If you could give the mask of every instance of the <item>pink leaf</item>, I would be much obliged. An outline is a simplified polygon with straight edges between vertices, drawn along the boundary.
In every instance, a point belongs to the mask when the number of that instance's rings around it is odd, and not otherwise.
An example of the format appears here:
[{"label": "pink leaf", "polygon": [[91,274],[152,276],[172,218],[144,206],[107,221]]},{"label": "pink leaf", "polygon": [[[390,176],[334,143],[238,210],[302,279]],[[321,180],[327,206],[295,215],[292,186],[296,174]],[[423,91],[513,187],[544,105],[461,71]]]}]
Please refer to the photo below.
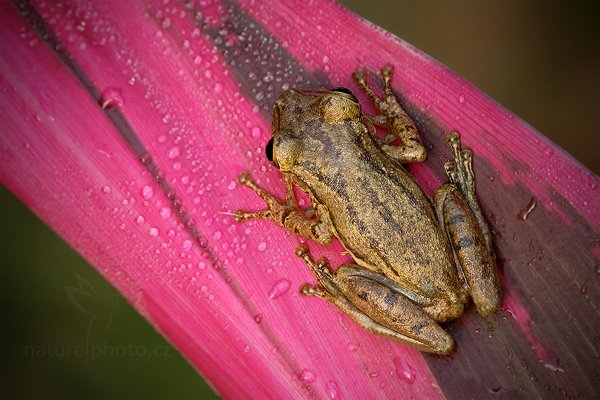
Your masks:
[{"label": "pink leaf", "polygon": [[[581,291],[598,278],[599,179],[531,128],[457,76],[407,44],[362,21],[332,2],[279,4],[249,1],[170,3],[149,0],[141,2],[37,3],[1,4],[1,33],[5,49],[0,66],[2,132],[0,154],[2,182],[95,266],[153,324],[191,361],[223,397],[285,398],[294,397],[362,398],[385,397],[483,397],[498,391],[541,397],[547,391],[593,393],[595,380],[598,291]],[[479,198],[493,228],[505,286],[505,310],[485,319],[471,311],[449,327],[459,346],[455,356],[444,358],[422,354],[366,332],[325,302],[300,296],[296,288],[315,279],[292,251],[301,241],[266,220],[234,224],[231,211],[263,207],[259,198],[235,183],[236,176],[245,169],[280,196],[284,191],[277,172],[262,154],[269,137],[270,111],[275,97],[287,87],[350,86],[350,73],[359,66],[374,71],[389,62],[396,67],[395,85],[407,110],[417,122],[429,152],[429,161],[410,169],[429,194],[443,181],[443,163],[450,154],[441,134],[452,129],[460,131],[466,146],[474,149]],[[315,256],[326,255],[334,266],[348,260],[338,242],[326,248],[311,244]],[[556,323],[568,315],[570,323]]]}]

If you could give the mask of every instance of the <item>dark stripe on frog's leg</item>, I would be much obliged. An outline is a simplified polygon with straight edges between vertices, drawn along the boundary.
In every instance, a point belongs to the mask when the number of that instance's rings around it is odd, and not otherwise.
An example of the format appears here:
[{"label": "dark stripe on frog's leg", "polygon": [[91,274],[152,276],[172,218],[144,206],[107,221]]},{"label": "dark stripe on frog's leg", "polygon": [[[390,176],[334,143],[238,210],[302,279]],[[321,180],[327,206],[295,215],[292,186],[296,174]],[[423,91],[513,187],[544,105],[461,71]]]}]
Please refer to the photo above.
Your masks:
[{"label": "dark stripe on frog's leg", "polygon": [[447,223],[452,225],[457,223],[464,222],[464,216],[460,214],[456,214],[449,217]]},{"label": "dark stripe on frog's leg", "polygon": [[436,191],[434,198],[434,204],[439,223],[447,235],[458,263],[457,267],[466,280],[467,289],[480,313],[486,315],[493,313],[501,304],[501,286],[496,272],[494,268],[494,260],[487,247],[482,233],[479,228],[477,219],[456,186],[449,184],[445,184]]},{"label": "dark stripe on frog's leg", "polygon": [[471,237],[462,237],[458,239],[457,244],[460,249],[465,248],[473,246],[475,244],[475,240]]},{"label": "dark stripe on frog's leg", "polygon": [[384,300],[387,305],[391,308],[392,308],[397,304],[398,300],[398,294],[392,291],[391,291],[385,296]]}]

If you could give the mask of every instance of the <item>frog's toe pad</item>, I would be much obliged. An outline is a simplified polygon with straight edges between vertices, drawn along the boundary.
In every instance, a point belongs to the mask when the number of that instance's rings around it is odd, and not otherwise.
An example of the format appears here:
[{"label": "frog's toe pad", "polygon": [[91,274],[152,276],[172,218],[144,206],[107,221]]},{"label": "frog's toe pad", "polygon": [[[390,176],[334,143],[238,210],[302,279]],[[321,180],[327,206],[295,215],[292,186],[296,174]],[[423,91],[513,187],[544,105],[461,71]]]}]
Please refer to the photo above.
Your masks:
[{"label": "frog's toe pad", "polygon": [[353,78],[357,81],[364,81],[365,79],[366,74],[364,70],[362,69],[357,69],[353,74]]},{"label": "frog's toe pad", "polygon": [[243,185],[247,185],[250,181],[251,183],[252,179],[249,173],[244,171],[245,172],[240,173],[240,174],[237,179],[238,183],[242,184]]}]

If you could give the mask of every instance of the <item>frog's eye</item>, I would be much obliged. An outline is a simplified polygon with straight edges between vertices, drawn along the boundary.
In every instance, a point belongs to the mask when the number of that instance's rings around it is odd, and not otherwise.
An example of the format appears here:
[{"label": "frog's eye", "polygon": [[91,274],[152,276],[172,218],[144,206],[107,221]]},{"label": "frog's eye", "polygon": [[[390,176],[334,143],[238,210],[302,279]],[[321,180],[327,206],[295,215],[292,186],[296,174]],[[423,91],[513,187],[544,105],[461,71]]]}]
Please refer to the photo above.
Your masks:
[{"label": "frog's eye", "polygon": [[273,158],[273,148],[274,140],[272,137],[268,142],[265,148],[265,154],[267,158],[270,162],[274,163]]},{"label": "frog's eye", "polygon": [[358,101],[352,91],[347,88],[343,87],[338,87],[331,89],[331,91],[330,92],[341,95],[344,97],[349,99],[356,103],[358,103]]},{"label": "frog's eye", "polygon": [[343,87],[337,87],[330,90],[333,92],[339,92],[344,93],[349,95],[353,95],[352,91],[347,88]]}]

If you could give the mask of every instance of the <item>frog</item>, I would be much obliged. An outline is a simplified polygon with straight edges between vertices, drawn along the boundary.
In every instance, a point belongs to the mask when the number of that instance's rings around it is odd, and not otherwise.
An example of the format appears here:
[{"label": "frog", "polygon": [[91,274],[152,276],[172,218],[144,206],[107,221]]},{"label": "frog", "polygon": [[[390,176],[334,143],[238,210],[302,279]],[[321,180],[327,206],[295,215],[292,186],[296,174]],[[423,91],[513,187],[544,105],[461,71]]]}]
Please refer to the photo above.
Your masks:
[{"label": "frog", "polygon": [[[367,330],[419,350],[442,355],[452,354],[456,348],[455,338],[441,325],[463,316],[471,300],[480,314],[487,316],[499,309],[502,298],[501,284],[497,273],[492,235],[476,196],[472,150],[462,148],[458,132],[445,134],[453,157],[443,165],[449,181],[437,189],[432,198],[428,197],[408,170],[406,164],[426,161],[426,151],[415,123],[401,105],[392,87],[393,67],[387,64],[379,71],[383,95],[376,94],[365,69],[357,69],[353,74],[354,81],[375,106],[379,115],[366,114],[351,90],[341,87],[330,89],[289,89],[280,94],[274,104],[270,139],[265,148],[266,157],[280,171],[286,187],[285,199],[278,199],[256,183],[247,171],[239,174],[238,183],[254,191],[269,208],[257,211],[235,211],[235,219],[239,222],[255,219],[267,219],[306,239],[325,245],[337,238],[354,261],[332,270],[327,258],[313,259],[306,243],[301,243],[294,251],[315,275],[317,283],[301,285],[300,292],[307,296],[317,296],[335,305],[344,313]],[[300,208],[294,186],[307,193],[311,204],[311,208]],[[387,130],[385,136],[377,133],[377,128]]]}]

